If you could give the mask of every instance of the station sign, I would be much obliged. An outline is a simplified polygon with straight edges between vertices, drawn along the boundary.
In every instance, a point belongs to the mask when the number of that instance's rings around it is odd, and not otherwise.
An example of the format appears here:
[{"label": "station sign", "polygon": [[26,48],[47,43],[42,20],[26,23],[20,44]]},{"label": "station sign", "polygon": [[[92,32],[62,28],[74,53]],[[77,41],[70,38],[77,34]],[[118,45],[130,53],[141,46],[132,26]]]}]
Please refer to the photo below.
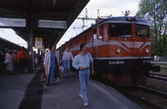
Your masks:
[{"label": "station sign", "polygon": [[26,27],[26,19],[16,18],[8,18],[0,17],[0,27]]},{"label": "station sign", "polygon": [[52,28],[65,29],[67,28],[67,22],[65,21],[51,20],[43,20],[39,19],[38,22],[38,27],[41,28]]},{"label": "station sign", "polygon": [[43,39],[40,37],[36,37],[35,40],[35,48],[40,49],[42,48],[43,44]]}]

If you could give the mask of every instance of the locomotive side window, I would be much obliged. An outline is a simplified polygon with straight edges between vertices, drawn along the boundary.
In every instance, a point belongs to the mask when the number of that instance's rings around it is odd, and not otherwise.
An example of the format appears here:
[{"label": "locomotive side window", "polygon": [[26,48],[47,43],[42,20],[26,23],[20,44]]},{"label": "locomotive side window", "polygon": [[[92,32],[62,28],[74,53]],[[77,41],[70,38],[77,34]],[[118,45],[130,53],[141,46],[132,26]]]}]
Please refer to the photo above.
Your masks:
[{"label": "locomotive side window", "polygon": [[103,27],[100,27],[100,36],[99,34],[98,39],[102,39],[103,33]]},{"label": "locomotive side window", "polygon": [[84,37],[84,42],[86,42],[87,38],[87,36]]},{"label": "locomotive side window", "polygon": [[94,30],[93,33],[93,38],[94,40],[97,39],[96,30]]},{"label": "locomotive side window", "polygon": [[72,48],[72,43],[70,45]]},{"label": "locomotive side window", "polygon": [[110,33],[109,37],[131,37],[131,25],[126,23],[122,24],[123,23],[113,23],[109,25],[109,35]]},{"label": "locomotive side window", "polygon": [[76,46],[78,44],[78,40],[76,40]]},{"label": "locomotive side window", "polygon": [[149,26],[145,25],[143,25],[137,24],[136,27],[136,33],[137,37],[146,38],[150,38]]}]

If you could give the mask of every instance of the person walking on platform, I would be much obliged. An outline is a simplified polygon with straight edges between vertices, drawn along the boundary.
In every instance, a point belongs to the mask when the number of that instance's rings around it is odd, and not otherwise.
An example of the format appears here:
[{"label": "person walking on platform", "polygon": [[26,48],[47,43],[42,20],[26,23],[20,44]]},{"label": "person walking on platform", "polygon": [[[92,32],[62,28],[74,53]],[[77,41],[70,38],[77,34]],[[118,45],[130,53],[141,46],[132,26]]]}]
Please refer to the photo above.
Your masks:
[{"label": "person walking on platform", "polygon": [[4,54],[1,50],[0,53],[0,72],[3,73],[5,72],[5,64],[4,66],[5,56]]},{"label": "person walking on platform", "polygon": [[38,64],[38,58],[36,56],[34,59],[34,68],[36,68]]},{"label": "person walking on platform", "polygon": [[70,60],[73,60],[73,56],[71,52],[68,50],[70,50],[68,46],[67,46],[63,54],[62,60],[63,60],[64,67],[64,71],[65,77],[69,77],[70,69]]},{"label": "person walking on platform", "polygon": [[46,52],[44,60],[44,63],[45,73],[47,76],[49,83],[50,86],[53,86],[54,75],[55,75],[57,64],[56,66],[57,60],[55,52],[55,47],[56,49],[55,45],[53,45],[49,47],[49,50],[51,51]]},{"label": "person walking on platform", "polygon": [[60,65],[59,58],[59,52],[56,48],[55,53],[56,57],[57,61],[56,60],[57,63],[55,64],[57,64],[55,77],[57,82],[58,81],[59,81],[60,76],[59,65]]},{"label": "person walking on platform", "polygon": [[26,51],[25,53],[23,46],[20,51],[18,53],[18,60],[17,58],[19,65],[19,73],[24,73],[24,68],[26,64],[26,60],[27,56]]},{"label": "person walking on platform", "polygon": [[80,46],[80,48],[81,52],[77,55],[74,58],[73,63],[72,61],[72,65],[75,69],[79,70],[79,74],[80,86],[80,90],[79,95],[83,100],[85,108],[87,105],[88,107],[88,99],[86,90],[87,88],[88,83],[90,76],[90,66],[92,70],[91,72],[93,76],[94,72],[93,63],[93,59],[91,55],[89,55],[91,54],[87,52],[86,43],[82,43]]},{"label": "person walking on platform", "polygon": [[17,71],[17,56],[16,51],[13,51],[12,55],[13,57],[13,65],[14,71]]}]

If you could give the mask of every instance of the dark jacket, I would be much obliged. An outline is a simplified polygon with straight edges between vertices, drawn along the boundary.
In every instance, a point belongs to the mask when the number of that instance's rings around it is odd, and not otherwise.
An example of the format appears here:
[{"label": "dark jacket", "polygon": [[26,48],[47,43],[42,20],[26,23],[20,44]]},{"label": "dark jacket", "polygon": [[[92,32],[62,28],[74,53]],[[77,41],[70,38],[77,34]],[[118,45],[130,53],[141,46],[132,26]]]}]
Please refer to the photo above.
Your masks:
[{"label": "dark jacket", "polygon": [[1,53],[0,54],[0,62],[4,62],[5,58],[5,55]]}]

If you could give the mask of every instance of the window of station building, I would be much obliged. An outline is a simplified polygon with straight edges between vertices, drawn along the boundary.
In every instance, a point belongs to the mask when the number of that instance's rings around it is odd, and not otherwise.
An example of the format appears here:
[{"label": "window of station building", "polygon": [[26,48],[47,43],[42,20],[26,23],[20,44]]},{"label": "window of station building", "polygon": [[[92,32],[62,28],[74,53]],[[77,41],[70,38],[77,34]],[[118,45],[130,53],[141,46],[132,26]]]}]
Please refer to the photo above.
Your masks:
[{"label": "window of station building", "polygon": [[128,23],[113,23],[109,24],[109,37],[131,37],[131,25]]}]

